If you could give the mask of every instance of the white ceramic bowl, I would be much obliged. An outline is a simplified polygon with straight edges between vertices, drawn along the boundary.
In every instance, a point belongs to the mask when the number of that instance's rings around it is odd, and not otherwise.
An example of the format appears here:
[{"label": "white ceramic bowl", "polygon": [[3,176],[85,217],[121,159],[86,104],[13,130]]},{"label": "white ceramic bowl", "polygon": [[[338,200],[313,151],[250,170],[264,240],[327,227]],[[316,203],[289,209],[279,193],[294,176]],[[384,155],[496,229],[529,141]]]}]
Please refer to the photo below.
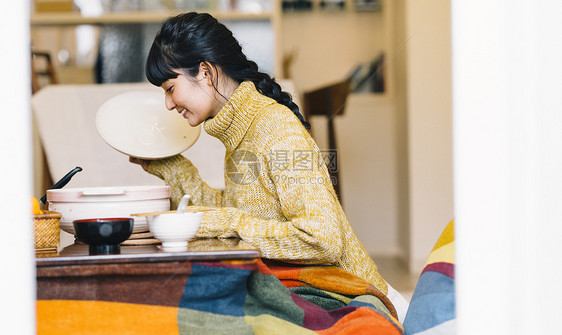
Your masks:
[{"label": "white ceramic bowl", "polygon": [[169,157],[181,153],[193,145],[199,137],[201,130],[201,126],[191,127],[187,121],[175,111],[167,111],[165,105],[165,96],[163,92],[143,91],[133,91],[120,94],[108,100],[101,106],[96,114],[96,129],[103,140],[115,149],[130,156],[146,159],[153,159]]},{"label": "white ceramic bowl", "polygon": [[177,213],[173,212],[156,215],[146,216],[149,228],[154,237],[162,242],[163,251],[168,252],[178,252],[187,251],[188,241],[192,239],[199,229],[203,213],[201,212],[197,212]]},{"label": "white ceramic bowl", "polygon": [[[130,217],[132,213],[167,211],[170,207],[170,190],[168,186],[124,186],[120,187],[65,188],[47,191],[47,198],[50,210],[61,213],[60,228],[71,234],[75,234],[73,223],[74,220],[97,218]],[[133,233],[148,231],[148,225],[145,217],[134,217]]]}]

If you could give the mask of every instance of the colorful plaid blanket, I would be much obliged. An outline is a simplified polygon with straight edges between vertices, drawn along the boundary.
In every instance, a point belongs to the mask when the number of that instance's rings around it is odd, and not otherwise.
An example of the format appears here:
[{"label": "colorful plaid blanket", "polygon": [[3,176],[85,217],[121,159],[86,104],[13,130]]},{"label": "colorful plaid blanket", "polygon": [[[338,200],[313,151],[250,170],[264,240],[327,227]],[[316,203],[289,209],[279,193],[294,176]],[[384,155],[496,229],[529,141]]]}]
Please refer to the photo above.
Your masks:
[{"label": "colorful plaid blanket", "polygon": [[404,327],[407,334],[433,335],[446,334],[451,335],[456,334],[455,288],[455,250],[454,221],[451,221],[445,228],[430,254],[418,281],[404,321]]},{"label": "colorful plaid blanket", "polygon": [[191,334],[385,334],[405,334],[397,319],[394,309],[387,297],[367,282],[336,267],[328,266],[313,266],[299,267],[276,263],[269,263],[259,260],[252,264],[228,262],[191,263],[190,274],[185,284],[174,289],[182,292],[174,302],[168,298],[166,304],[153,304],[125,301],[117,295],[113,298],[90,300],[37,300],[37,320],[38,334]]}]

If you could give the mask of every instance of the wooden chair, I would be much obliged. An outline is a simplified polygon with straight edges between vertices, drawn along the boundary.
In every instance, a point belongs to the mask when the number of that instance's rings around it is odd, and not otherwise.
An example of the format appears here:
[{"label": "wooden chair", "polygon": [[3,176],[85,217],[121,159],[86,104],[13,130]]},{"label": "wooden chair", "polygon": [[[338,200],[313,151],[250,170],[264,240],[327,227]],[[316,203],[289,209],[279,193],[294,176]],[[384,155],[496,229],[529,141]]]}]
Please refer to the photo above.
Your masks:
[{"label": "wooden chair", "polygon": [[341,201],[341,193],[339,173],[339,164],[334,122],[336,116],[344,113],[346,101],[350,90],[351,78],[348,78],[343,81],[322,87],[311,91],[305,92],[303,96],[304,100],[304,117],[308,120],[310,116],[317,115],[321,115],[327,117],[328,135],[328,147],[329,151],[325,153],[329,172],[335,190]]},{"label": "wooden chair", "polygon": [[58,84],[58,79],[51,58],[50,54],[46,52],[32,51],[31,65],[32,83],[32,93],[36,93],[43,85],[41,85],[41,78],[45,78],[49,84]]}]

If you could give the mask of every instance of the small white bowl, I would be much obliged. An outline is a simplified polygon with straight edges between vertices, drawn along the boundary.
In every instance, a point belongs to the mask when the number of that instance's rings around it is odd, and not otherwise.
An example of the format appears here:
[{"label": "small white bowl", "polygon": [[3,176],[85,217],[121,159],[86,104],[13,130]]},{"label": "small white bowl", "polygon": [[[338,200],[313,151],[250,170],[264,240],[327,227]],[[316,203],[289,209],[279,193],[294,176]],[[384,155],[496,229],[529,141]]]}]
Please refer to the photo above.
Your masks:
[{"label": "small white bowl", "polygon": [[149,229],[156,239],[161,240],[163,251],[168,252],[178,252],[187,251],[188,241],[192,239],[199,229],[203,213],[201,212],[195,212],[179,213],[174,212],[170,213],[167,213],[155,215],[150,215],[146,217],[148,223]]}]

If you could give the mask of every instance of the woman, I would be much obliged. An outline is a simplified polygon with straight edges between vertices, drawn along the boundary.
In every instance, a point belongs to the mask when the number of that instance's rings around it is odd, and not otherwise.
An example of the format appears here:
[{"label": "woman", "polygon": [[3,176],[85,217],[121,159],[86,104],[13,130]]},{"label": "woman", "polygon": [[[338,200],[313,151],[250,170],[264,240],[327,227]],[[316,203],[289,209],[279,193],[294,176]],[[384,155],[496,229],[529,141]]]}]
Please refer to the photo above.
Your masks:
[{"label": "woman", "polygon": [[163,179],[172,189],[172,206],[176,206],[183,194],[190,194],[194,205],[218,207],[216,211],[205,212],[198,237],[237,237],[257,247],[265,258],[301,264],[334,264],[370,282],[386,294],[388,286],[378,272],[376,266],[352,230],[335,193],[318,148],[308,132],[309,128],[289,94],[282,92],[280,86],[266,74],[259,72],[256,64],[245,57],[239,44],[228,29],[208,14],[186,13],[169,19],[164,22],[151,47],[146,64],[147,79],[153,84],[162,87],[166,91],[165,105],[170,110],[177,110],[193,127],[203,123],[207,133],[218,138],[226,146],[225,167],[225,190],[221,192],[208,186],[201,178],[195,166],[182,155],[160,160],[146,161],[131,158],[132,162],[141,164],[145,170]]}]

